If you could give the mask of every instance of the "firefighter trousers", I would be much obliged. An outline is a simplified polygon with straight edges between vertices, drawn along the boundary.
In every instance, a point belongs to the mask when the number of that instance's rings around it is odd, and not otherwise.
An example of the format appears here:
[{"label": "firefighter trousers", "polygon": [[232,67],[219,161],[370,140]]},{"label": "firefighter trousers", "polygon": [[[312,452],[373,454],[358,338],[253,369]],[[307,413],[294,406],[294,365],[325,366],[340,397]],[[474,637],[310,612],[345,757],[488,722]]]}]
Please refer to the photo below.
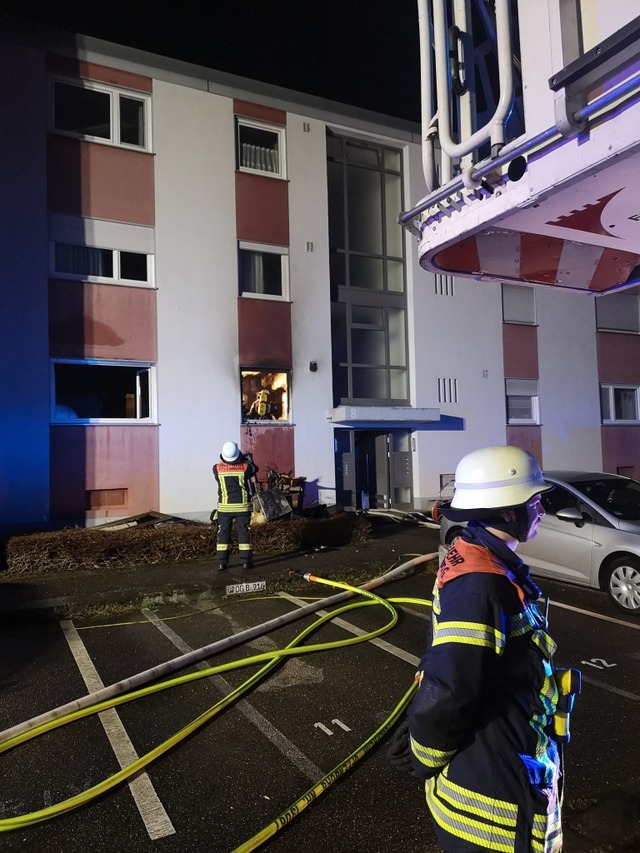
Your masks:
[{"label": "firefighter trousers", "polygon": [[229,557],[231,530],[235,519],[238,540],[239,555],[241,562],[245,568],[252,568],[253,558],[249,526],[251,517],[251,512],[233,512],[217,511],[217,536],[216,549],[219,566],[227,566]]}]

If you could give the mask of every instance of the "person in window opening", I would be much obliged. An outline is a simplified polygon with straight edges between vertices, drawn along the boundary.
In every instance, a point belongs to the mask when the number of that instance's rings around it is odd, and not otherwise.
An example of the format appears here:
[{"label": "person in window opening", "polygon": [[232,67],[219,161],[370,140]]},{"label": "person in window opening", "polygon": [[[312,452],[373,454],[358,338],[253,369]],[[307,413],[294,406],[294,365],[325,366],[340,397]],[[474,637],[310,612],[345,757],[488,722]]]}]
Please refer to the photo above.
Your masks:
[{"label": "person in window opening", "polygon": [[274,378],[273,374],[269,373],[262,376],[260,380],[261,388],[257,391],[256,396],[249,409],[247,419],[265,419],[272,420],[278,416],[274,413],[274,402],[272,394]]},{"label": "person in window opening", "polygon": [[242,454],[236,442],[228,441],[223,444],[219,462],[215,464],[212,469],[218,488],[218,498],[217,509],[212,516],[217,528],[216,550],[219,570],[225,570],[228,566],[231,530],[235,520],[240,560],[245,569],[250,569],[254,566],[250,532],[250,524],[252,504],[252,495],[255,489],[254,480],[259,470],[249,454]]},{"label": "person in window opening", "polygon": [[567,715],[556,714],[557,705],[568,712],[579,689],[580,673],[576,670],[555,670],[552,661],[556,646],[547,629],[547,619],[536,603],[541,593],[516,551],[518,544],[535,536],[542,515],[541,494],[549,489],[533,456],[513,446],[483,447],[463,457],[456,468],[454,497],[439,508],[448,519],[469,522],[461,537],[449,549],[439,567],[434,585],[430,641],[416,677],[419,685],[406,713],[404,766],[425,781],[426,800],[435,823],[438,840],[445,853],[471,853],[493,851],[556,853],[563,848],[559,795],[562,741],[568,740]]},{"label": "person in window opening", "polygon": [[271,411],[270,397],[269,392],[266,388],[264,388],[257,392],[255,400],[252,403],[249,409],[247,416],[250,419],[273,419],[273,415]]}]

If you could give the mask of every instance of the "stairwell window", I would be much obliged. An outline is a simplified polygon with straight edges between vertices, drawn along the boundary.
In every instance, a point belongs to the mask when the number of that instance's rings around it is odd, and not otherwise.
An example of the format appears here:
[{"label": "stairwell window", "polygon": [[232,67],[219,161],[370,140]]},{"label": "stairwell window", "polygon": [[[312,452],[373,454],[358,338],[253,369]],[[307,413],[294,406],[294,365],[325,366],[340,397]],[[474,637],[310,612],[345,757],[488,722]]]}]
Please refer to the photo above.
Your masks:
[{"label": "stairwell window", "polygon": [[255,121],[242,118],[237,118],[237,166],[240,171],[259,173],[281,178],[285,178],[285,129]]},{"label": "stairwell window", "polygon": [[57,132],[95,141],[150,151],[150,98],[144,94],[131,92],[87,81],[73,81],[54,79],[52,83],[52,112],[51,129]]},{"label": "stairwell window", "polygon": [[506,379],[506,396],[507,424],[532,425],[540,423],[539,414],[538,380],[516,379]]},{"label": "stairwell window", "polygon": [[633,385],[624,385],[602,384],[600,390],[602,424],[638,422],[640,418],[640,387]]}]

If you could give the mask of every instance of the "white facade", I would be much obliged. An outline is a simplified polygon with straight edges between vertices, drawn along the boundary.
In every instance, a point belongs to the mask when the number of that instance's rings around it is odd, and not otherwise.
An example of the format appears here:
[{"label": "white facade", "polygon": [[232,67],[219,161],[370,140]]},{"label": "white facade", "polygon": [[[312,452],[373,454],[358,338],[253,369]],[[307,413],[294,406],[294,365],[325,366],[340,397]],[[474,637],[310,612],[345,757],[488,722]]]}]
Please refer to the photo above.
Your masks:
[{"label": "white facade", "polygon": [[165,513],[191,515],[215,504],[211,467],[223,442],[237,433],[238,370],[236,325],[219,319],[235,316],[237,264],[234,212],[234,175],[228,164],[234,161],[234,135],[232,101],[194,88],[155,81],[153,94],[156,220],[156,262],[158,274],[158,341],[160,510]]}]

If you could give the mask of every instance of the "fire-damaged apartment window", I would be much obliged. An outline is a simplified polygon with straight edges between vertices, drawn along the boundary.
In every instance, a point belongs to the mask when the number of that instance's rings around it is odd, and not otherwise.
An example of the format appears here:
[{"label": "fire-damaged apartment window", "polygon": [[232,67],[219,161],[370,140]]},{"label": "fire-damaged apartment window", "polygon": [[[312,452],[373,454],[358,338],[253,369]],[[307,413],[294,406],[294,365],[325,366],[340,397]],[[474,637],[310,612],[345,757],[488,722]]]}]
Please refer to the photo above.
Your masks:
[{"label": "fire-damaged apartment window", "polygon": [[242,417],[244,423],[261,422],[289,422],[290,375],[288,371],[267,371],[251,369],[241,370]]},{"label": "fire-damaged apartment window", "polygon": [[53,404],[52,419],[54,423],[136,422],[153,423],[155,416],[155,367],[147,363],[126,363],[57,361],[52,364],[53,380]]}]

